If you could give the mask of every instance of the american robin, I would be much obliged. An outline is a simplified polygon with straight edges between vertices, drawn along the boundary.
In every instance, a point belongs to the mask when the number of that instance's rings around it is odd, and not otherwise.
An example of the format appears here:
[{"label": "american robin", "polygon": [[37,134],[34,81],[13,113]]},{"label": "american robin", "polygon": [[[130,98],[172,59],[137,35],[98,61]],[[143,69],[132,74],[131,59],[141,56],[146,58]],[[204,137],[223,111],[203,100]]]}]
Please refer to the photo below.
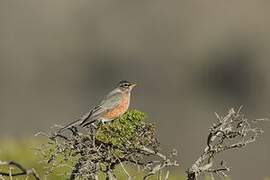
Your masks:
[{"label": "american robin", "polygon": [[111,121],[119,117],[125,113],[128,110],[130,102],[130,97],[131,91],[136,85],[136,83],[134,83],[126,81],[120,81],[115,89],[114,89],[103,99],[99,105],[93,108],[87,113],[81,117],[77,120],[60,129],[59,132],[63,131],[63,130],[72,128],[79,125],[80,126],[85,127],[97,121],[99,121],[106,122]]}]

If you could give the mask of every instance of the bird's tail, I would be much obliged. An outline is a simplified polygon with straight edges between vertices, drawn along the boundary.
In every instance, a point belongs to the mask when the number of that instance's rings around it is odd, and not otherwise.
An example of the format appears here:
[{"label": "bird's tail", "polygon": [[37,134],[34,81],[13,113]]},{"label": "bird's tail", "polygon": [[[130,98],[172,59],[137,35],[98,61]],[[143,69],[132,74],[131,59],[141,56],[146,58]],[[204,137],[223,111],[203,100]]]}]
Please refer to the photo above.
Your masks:
[{"label": "bird's tail", "polygon": [[95,121],[96,123],[96,119],[92,119],[89,121],[84,121],[80,123],[80,126],[84,128],[90,125],[91,123],[92,125]]},{"label": "bird's tail", "polygon": [[60,133],[67,129],[69,129],[76,126],[83,126],[84,122],[88,120],[90,117],[92,113],[92,110],[88,112],[81,117],[75,121],[69,124],[62,128],[58,131]]},{"label": "bird's tail", "polygon": [[73,127],[75,127],[81,124],[83,120],[81,119],[79,119],[73,122],[58,130],[59,133],[63,132],[64,130],[69,129]]}]

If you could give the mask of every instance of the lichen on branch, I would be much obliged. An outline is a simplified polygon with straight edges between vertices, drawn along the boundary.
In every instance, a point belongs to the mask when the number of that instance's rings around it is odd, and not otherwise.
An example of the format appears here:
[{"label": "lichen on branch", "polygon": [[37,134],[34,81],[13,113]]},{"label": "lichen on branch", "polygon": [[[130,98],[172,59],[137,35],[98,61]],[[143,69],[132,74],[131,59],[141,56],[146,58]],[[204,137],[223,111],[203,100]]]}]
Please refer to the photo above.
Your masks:
[{"label": "lichen on branch", "polygon": [[105,124],[100,123],[95,125],[92,125],[86,129],[73,128],[60,133],[57,129],[49,134],[39,133],[39,135],[45,135],[48,139],[48,143],[43,145],[39,150],[49,165],[48,173],[49,173],[62,166],[71,167],[69,173],[69,179],[74,179],[78,178],[83,179],[98,179],[100,174],[105,174],[106,179],[114,179],[116,167],[122,168],[128,177],[131,178],[137,175],[130,175],[125,168],[125,165],[133,165],[144,171],[144,179],[157,174],[171,166],[178,166],[177,162],[172,160],[176,153],[166,156],[162,154],[157,137],[156,130],[153,124],[149,122],[145,114],[137,110],[130,110],[121,117],[109,123]]},{"label": "lichen on branch", "polygon": [[141,112],[136,110],[132,110],[125,114],[120,118],[115,120],[111,123],[105,126],[101,124],[98,125],[96,135],[96,139],[104,143],[110,144],[118,148],[140,148],[146,146],[151,146],[156,149],[158,148],[158,143],[156,135],[156,131],[153,124],[146,122],[147,118],[145,114]]}]

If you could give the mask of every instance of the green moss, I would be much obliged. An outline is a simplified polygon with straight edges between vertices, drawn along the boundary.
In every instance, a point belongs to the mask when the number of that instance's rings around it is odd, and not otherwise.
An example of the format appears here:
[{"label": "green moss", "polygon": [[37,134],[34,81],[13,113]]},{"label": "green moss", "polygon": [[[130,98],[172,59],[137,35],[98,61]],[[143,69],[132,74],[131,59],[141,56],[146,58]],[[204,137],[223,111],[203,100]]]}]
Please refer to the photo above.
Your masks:
[{"label": "green moss", "polygon": [[116,147],[118,147],[127,146],[129,142],[133,142],[131,143],[134,144],[134,136],[136,131],[141,127],[145,126],[146,116],[145,114],[137,110],[130,110],[124,114],[121,118],[116,119],[109,124],[104,126],[105,125],[100,125],[98,126],[96,139],[104,143],[110,144]]}]

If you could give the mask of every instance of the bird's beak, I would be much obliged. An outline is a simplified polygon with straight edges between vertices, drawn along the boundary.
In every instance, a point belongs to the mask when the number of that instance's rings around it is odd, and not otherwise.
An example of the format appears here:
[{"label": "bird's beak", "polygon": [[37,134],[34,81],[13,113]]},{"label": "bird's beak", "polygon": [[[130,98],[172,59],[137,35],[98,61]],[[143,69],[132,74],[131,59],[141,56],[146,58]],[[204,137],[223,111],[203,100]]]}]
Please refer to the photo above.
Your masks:
[{"label": "bird's beak", "polygon": [[137,84],[136,83],[132,83],[131,86],[131,88],[134,88]]}]

